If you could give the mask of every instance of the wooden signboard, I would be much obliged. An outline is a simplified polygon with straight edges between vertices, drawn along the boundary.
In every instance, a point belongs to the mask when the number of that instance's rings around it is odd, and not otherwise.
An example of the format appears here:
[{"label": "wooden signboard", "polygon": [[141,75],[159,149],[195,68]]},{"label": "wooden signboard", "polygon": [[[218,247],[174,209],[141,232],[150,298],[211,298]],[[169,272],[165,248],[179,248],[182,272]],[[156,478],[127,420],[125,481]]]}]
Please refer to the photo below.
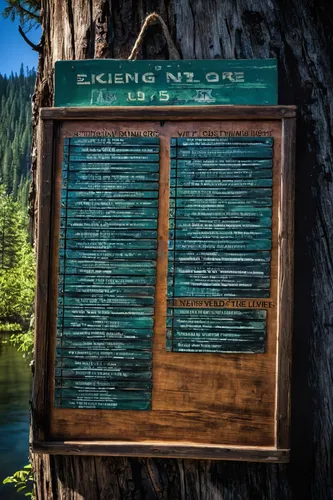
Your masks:
[{"label": "wooden signboard", "polygon": [[34,405],[34,451],[43,453],[179,457],[284,462],[289,458],[290,347],[292,314],[293,236],[293,157],[295,133],[295,109],[291,107],[215,106],[211,107],[91,108],[43,109],[41,113],[42,133],[42,160],[39,173],[39,212]]},{"label": "wooden signboard", "polygon": [[277,105],[277,59],[220,60],[192,60],[170,61],[141,60],[137,61],[101,59],[96,60],[58,61],[55,65],[55,106],[163,106],[178,105],[189,106],[242,104],[261,105]]}]

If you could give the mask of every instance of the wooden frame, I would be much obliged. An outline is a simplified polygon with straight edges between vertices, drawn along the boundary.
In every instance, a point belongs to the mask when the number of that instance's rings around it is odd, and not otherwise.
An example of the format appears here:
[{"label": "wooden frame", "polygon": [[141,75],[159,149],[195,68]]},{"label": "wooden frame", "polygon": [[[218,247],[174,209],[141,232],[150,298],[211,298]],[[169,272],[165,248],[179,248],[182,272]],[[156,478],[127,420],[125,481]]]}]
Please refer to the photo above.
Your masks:
[{"label": "wooden frame", "polygon": [[[41,110],[41,133],[40,158],[38,170],[38,229],[35,354],[35,371],[33,397],[33,451],[41,453],[96,455],[178,457],[273,462],[288,462],[289,455],[291,332],[293,304],[293,216],[294,178],[295,106],[212,106],[208,107],[94,108],[45,108]],[[281,132],[281,149],[278,153],[279,173],[281,177],[275,177],[275,182],[279,182],[276,220],[278,224],[276,233],[277,251],[277,318],[275,359],[274,430],[271,425],[270,437],[257,446],[253,443],[246,446],[241,443],[229,443],[193,442],[187,440],[155,439],[145,435],[143,440],[131,438],[127,441],[96,438],[87,435],[81,439],[69,435],[59,437],[56,432],[50,432],[50,381],[50,355],[53,343],[50,327],[52,323],[52,272],[52,246],[54,235],[54,213],[56,174],[56,145],[60,128],[71,122],[76,126],[85,122],[137,122],[144,127],[146,122],[227,122],[234,121],[238,123],[248,121],[259,123],[270,122]],[[66,421],[62,421],[66,432]],[[82,416],[81,425],[86,420]],[[82,414],[90,410],[81,410]]]}]

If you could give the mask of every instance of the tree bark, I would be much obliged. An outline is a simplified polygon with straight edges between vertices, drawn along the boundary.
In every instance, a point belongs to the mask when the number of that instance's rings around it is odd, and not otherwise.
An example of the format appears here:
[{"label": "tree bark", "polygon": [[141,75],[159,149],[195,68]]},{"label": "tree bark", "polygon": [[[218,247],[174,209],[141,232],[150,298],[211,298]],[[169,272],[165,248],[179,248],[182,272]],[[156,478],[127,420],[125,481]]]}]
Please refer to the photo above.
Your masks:
[{"label": "tree bark", "polygon": [[[279,104],[298,104],[296,187],[295,312],[293,351],[292,426],[292,457],[290,465],[278,465],[213,461],[44,456],[34,456],[37,499],[103,499],[266,500],[310,499],[325,500],[333,498],[332,438],[333,414],[332,334],[333,275],[332,242],[333,238],[332,137],[333,80],[332,59],[333,5],[323,0],[299,0],[294,2],[285,0],[136,0],[42,0],[43,50],[39,60],[39,70],[34,101],[34,133],[33,164],[35,169],[39,138],[37,128],[39,107],[52,105],[54,64],[57,59],[112,58],[127,58],[133,45],[145,15],[155,10],[164,18],[183,59],[246,58],[277,57],[279,64]],[[167,45],[156,25],[148,29],[140,58],[168,59]],[[30,199],[34,203],[34,190]]]}]

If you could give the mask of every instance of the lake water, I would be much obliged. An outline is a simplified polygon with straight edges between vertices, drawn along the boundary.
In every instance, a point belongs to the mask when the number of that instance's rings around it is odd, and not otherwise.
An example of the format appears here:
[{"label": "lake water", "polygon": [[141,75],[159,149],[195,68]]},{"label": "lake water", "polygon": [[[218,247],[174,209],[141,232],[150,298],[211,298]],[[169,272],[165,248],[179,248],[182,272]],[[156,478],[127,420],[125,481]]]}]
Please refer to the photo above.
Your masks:
[{"label": "lake water", "polygon": [[16,494],[13,485],[3,485],[2,482],[4,478],[18,470],[23,468],[28,462],[29,448],[29,401],[31,393],[31,369],[29,366],[29,360],[23,358],[21,354],[10,344],[1,342],[6,339],[6,335],[0,334],[0,500],[9,500],[23,498],[22,494]]}]

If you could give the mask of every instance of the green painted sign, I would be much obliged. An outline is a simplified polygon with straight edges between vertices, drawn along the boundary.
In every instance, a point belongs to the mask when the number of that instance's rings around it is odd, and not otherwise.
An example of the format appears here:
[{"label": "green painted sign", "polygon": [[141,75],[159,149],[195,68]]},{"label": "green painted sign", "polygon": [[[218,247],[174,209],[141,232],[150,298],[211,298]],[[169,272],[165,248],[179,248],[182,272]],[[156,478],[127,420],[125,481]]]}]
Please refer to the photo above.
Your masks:
[{"label": "green painted sign", "polygon": [[[272,241],[272,172],[273,138],[170,138],[171,150],[169,232],[168,284],[168,302],[172,304],[186,297],[205,298],[250,298],[270,296],[270,253]],[[168,351],[183,352],[206,352],[225,353],[236,352],[257,353],[264,352],[266,340],[266,311],[262,310],[197,309],[189,308],[179,309],[168,306],[166,328],[166,347]]]},{"label": "green painted sign", "polygon": [[55,65],[55,107],[98,106],[144,106],[189,105],[193,106],[208,105],[277,105],[277,59],[243,60],[204,60],[160,61],[142,60],[138,61],[98,59],[94,60],[66,61],[57,61]]},{"label": "green painted sign", "polygon": [[128,410],[150,410],[152,395],[152,350],[154,303],[156,275],[157,222],[159,166],[159,138],[97,138],[65,138],[63,150],[58,291],[58,303],[55,370],[55,407],[72,408]]},{"label": "green painted sign", "polygon": [[266,310],[241,310],[219,309],[212,310],[202,309],[178,309],[168,308],[167,325],[167,340],[166,342],[167,350],[181,352],[243,352],[254,353],[264,352],[266,340]]}]

